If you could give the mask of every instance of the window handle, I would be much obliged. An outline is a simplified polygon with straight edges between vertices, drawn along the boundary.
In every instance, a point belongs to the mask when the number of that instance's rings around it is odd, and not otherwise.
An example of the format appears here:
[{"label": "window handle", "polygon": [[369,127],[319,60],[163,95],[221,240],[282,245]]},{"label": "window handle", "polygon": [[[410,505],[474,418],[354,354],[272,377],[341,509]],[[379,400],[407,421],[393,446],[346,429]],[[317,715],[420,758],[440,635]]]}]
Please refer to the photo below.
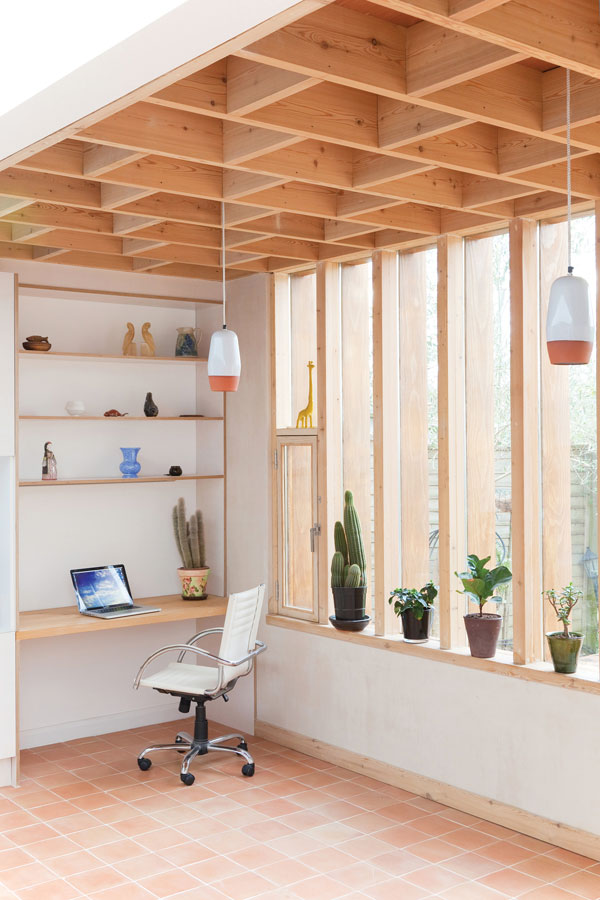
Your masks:
[{"label": "window handle", "polygon": [[315,523],[310,530],[310,536],[311,552],[314,553],[315,551],[315,537],[319,537],[321,534],[321,527],[319,523]]}]

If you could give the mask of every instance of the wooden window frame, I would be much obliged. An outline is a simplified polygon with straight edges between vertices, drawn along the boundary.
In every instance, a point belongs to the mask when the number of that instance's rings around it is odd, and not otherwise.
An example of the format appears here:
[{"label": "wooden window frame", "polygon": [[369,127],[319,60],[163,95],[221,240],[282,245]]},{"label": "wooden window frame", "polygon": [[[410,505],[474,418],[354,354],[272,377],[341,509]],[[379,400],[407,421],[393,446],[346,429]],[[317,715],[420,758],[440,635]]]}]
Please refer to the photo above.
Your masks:
[{"label": "wooden window frame", "polygon": [[[410,310],[403,309],[402,286],[395,277],[398,255],[394,250],[373,252],[374,427],[376,580],[375,626],[359,635],[339,632],[328,623],[330,597],[328,561],[334,523],[328,513],[339,505],[339,479],[333,477],[339,464],[340,402],[339,367],[340,339],[340,295],[338,263],[317,263],[317,372],[319,396],[317,430],[319,517],[321,528],[318,621],[307,622],[280,615],[271,602],[267,624],[466,667],[550,685],[600,694],[600,682],[583,667],[574,675],[559,675],[543,657],[543,614],[540,600],[542,555],[552,551],[542,538],[540,485],[543,477],[543,455],[550,452],[539,432],[540,417],[551,415],[553,398],[561,395],[539,357],[545,347],[542,329],[545,305],[541,295],[549,287],[538,271],[540,222],[518,218],[509,223],[511,331],[511,470],[513,489],[513,653],[501,650],[493,660],[471,658],[462,636],[462,609],[454,573],[466,551],[466,509],[469,423],[465,401],[476,389],[469,347],[476,338],[477,323],[464,319],[473,298],[477,237],[489,237],[489,232],[464,238],[445,234],[438,239],[438,395],[440,527],[440,639],[421,646],[403,642],[387,607],[387,591],[400,575],[399,547],[419,546],[419,538],[406,532],[405,516],[398,532],[397,504],[407,489],[401,482],[416,464],[399,432],[399,418],[407,416],[407,386],[397,376],[407,371],[403,361],[393,363],[407,339],[401,328],[411,321]],[[600,201],[595,208],[597,288],[600,305]],[[491,515],[475,520],[474,531],[489,538]],[[471,497],[484,475],[471,458]],[[273,298],[287,276],[272,276]],[[272,413],[276,408],[275,374],[272,370]],[[402,578],[416,567],[402,562]],[[274,369],[275,349],[272,329],[271,358]],[[596,374],[600,383],[600,352]],[[596,336],[600,342],[600,316]],[[489,321],[482,325],[489,333]]]}]

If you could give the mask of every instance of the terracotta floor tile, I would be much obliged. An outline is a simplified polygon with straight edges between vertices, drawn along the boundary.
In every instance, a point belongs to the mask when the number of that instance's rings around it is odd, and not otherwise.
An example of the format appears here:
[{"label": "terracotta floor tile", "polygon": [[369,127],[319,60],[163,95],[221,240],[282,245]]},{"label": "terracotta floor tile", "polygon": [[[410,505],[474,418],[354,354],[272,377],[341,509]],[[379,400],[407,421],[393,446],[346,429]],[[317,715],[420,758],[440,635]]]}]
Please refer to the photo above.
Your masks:
[{"label": "terracotta floor tile", "polygon": [[364,862],[355,862],[355,863],[331,873],[334,878],[347,886],[347,889],[362,890],[366,887],[376,884],[380,882],[389,880],[389,874],[385,872],[380,868],[372,863]]},{"label": "terracotta floor tile", "polygon": [[336,879],[328,875],[320,874],[293,885],[291,890],[292,894],[304,900],[335,900],[335,898],[342,897],[348,893],[348,887]]},{"label": "terracotta floor tile", "polygon": [[503,868],[479,879],[480,883],[502,893],[503,892],[511,896],[517,897],[540,886],[542,882],[513,868]]},{"label": "terracotta floor tile", "polygon": [[[274,886],[255,872],[245,872],[245,873],[228,878],[222,881],[217,882],[213,887],[232,900],[247,900],[252,897],[262,897]],[[315,895],[314,900],[319,900]]]},{"label": "terracotta floor tile", "polygon": [[377,866],[388,875],[400,876],[417,869],[424,868],[427,864],[426,860],[415,855],[408,850],[394,849],[370,859],[373,866]]},{"label": "terracotta floor tile", "polygon": [[196,878],[202,882],[211,883],[222,880],[235,875],[244,873],[244,867],[226,857],[215,856],[186,866],[186,870]]},{"label": "terracotta floor tile", "polygon": [[479,855],[499,863],[506,866],[511,866],[537,855],[532,851],[511,842],[505,841],[497,841],[493,843],[482,847],[478,851]]},{"label": "terracotta floor tile", "polygon": [[456,885],[464,883],[466,879],[462,876],[452,872],[441,866],[431,865],[423,868],[416,869],[407,873],[403,876],[406,881],[419,887],[431,894],[435,894],[448,889]]},{"label": "terracotta floor tile", "polygon": [[334,847],[329,848],[325,847],[310,852],[302,856],[298,857],[299,861],[322,873],[329,873],[344,867],[350,866],[357,861],[354,857]]},{"label": "terracotta floor tile", "polygon": [[505,900],[512,896],[508,894],[500,893],[478,882],[464,882],[443,892],[439,896],[445,900]]},{"label": "terracotta floor tile", "polygon": [[285,856],[269,846],[257,844],[252,845],[228,854],[232,860],[243,867],[251,870],[255,870],[274,863],[287,859]]},{"label": "terracotta floor tile", "polygon": [[284,858],[259,869],[258,874],[277,885],[282,886],[293,884],[307,879],[315,875],[315,870],[299,860],[291,858]]},{"label": "terracotta floor tile", "polygon": [[419,900],[428,896],[429,892],[400,878],[396,878],[364,889],[363,893],[375,900],[407,900]]},{"label": "terracotta floor tile", "polygon": [[587,871],[579,871],[560,879],[556,882],[556,886],[571,892],[588,900],[598,900],[600,897],[600,876]]},{"label": "terracotta floor tile", "polygon": [[40,863],[36,862],[31,863],[7,870],[0,873],[0,882],[10,890],[16,891],[49,881],[55,880],[54,874],[46,867]]},{"label": "terracotta floor tile", "polygon": [[550,857],[546,855],[540,855],[527,860],[515,866],[518,870],[537,878],[545,882],[551,883],[574,873],[576,869],[564,862]]},{"label": "terracotta floor tile", "polygon": [[140,879],[139,884],[160,898],[168,897],[181,891],[195,889],[198,885],[198,881],[188,872],[173,868],[166,872],[146,878]]},{"label": "terracotta floor tile", "polygon": [[45,861],[45,865],[54,873],[64,878],[76,874],[98,868],[103,867],[104,863],[96,857],[84,850],[78,849],[78,851]]},{"label": "terracotta floor tile", "polygon": [[20,891],[18,895],[21,900],[73,900],[73,898],[81,898],[81,893],[74,887],[62,879],[58,879]]},{"label": "terracotta floor tile", "polygon": [[109,866],[102,867],[68,877],[69,884],[70,883],[85,895],[92,894],[115,886],[127,882],[126,876]]},{"label": "terracotta floor tile", "polygon": [[476,853],[469,852],[443,862],[444,867],[458,874],[462,875],[466,879],[477,879],[501,868],[501,864],[488,859]]},{"label": "terracotta floor tile", "polygon": [[[251,783],[240,775],[238,762],[224,756],[198,768],[196,784],[186,789],[178,780],[179,759],[165,757],[143,774],[134,763],[140,748],[154,741],[169,741],[178,730],[191,726],[180,721],[23,751],[21,788],[0,788],[0,900],[275,900],[514,900],[597,900],[600,896],[600,865],[593,860],[344,769],[262,740],[252,741],[258,771]],[[225,727],[211,724],[210,734],[225,734]]]},{"label": "terracotta floor tile", "polygon": [[0,852],[0,873],[16,867],[24,865],[34,861],[30,855],[19,848],[13,848]]},{"label": "terracotta floor tile", "polygon": [[552,884],[548,884],[536,888],[533,890],[520,896],[526,900],[573,900],[576,895]]}]

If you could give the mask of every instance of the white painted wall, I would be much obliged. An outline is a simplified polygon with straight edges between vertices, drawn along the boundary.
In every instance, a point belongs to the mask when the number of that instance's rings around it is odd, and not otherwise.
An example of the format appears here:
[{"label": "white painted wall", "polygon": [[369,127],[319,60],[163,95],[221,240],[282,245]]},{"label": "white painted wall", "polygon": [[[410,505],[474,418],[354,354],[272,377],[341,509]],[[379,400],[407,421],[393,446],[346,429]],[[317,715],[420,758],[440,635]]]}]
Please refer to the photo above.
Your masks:
[{"label": "white painted wall", "polygon": [[[597,696],[563,688],[543,685],[264,625],[260,634],[269,647],[257,662],[257,719],[361,754],[600,835],[600,825],[595,804],[583,798],[600,796],[600,770],[597,763],[600,728]],[[231,497],[229,502],[230,572],[243,577],[269,580],[270,508],[270,465],[268,439],[269,403],[268,369],[267,284],[262,275],[236,283],[236,323],[245,334],[242,355],[244,369],[242,409],[236,409],[228,462],[229,487],[246,499],[236,520]],[[565,766],[568,771],[568,789],[556,789],[564,780]]]}]

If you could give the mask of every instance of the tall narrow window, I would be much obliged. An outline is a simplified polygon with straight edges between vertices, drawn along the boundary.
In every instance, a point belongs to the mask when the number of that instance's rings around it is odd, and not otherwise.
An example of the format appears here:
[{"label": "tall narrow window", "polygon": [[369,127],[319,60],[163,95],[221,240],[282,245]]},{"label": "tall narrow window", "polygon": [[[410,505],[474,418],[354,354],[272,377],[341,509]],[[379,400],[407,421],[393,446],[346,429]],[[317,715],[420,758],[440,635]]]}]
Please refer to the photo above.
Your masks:
[{"label": "tall narrow window", "polygon": [[360,516],[367,559],[368,604],[373,603],[375,576],[373,561],[373,504],[374,494],[373,471],[373,327],[372,265],[369,261],[341,266],[341,373],[342,421],[341,449],[343,490],[352,490],[356,508]]},{"label": "tall narrow window", "polygon": [[[299,412],[309,406],[309,388],[310,380],[308,362],[316,362],[317,339],[316,320],[316,296],[315,273],[289,276],[289,290],[277,292],[275,306],[275,332],[277,416],[276,427],[282,429],[296,427]],[[316,378],[312,377],[312,417],[313,427],[316,427]]]}]

